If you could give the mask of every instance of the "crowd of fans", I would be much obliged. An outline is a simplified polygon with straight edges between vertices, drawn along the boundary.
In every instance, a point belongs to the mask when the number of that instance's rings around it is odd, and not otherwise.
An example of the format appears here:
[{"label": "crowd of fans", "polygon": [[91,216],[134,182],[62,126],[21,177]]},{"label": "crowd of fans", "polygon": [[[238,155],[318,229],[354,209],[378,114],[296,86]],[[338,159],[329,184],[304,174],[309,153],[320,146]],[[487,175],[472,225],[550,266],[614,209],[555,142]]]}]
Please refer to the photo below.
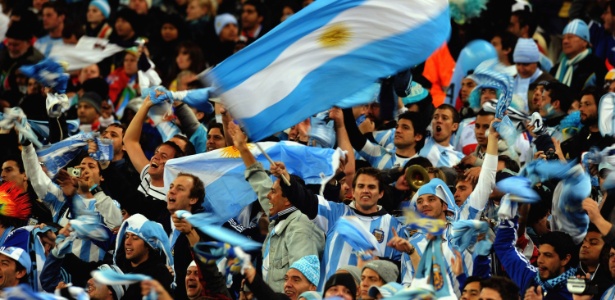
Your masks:
[{"label": "crowd of fans", "polygon": [[[424,63],[380,80],[380,93],[372,103],[345,109],[333,107],[265,140],[274,142],[293,141],[309,147],[338,148],[346,151],[332,180],[314,187],[285,168],[291,161],[271,162],[267,168],[254,157],[252,143],[220,101],[211,102],[199,74],[241,50],[314,1],[310,0],[1,0],[0,19],[0,107],[5,109],[0,125],[0,288],[5,295],[14,287],[76,300],[80,292],[92,299],[138,299],[144,296],[162,299],[374,299],[615,299],[615,156],[615,1],[501,1],[467,1],[487,4],[478,17],[466,20],[451,19],[452,37]],[[205,179],[185,171],[165,179],[165,165],[172,159],[216,151],[232,146],[245,165],[245,179],[256,193],[255,201],[221,226],[262,244],[262,248],[251,252],[239,245],[215,244],[216,239],[193,226],[181,213],[207,213]],[[116,45],[122,50],[70,74],[65,93],[24,72],[22,67],[36,65],[67,45],[76,45],[88,37]],[[352,220],[374,241],[374,248],[360,252],[335,225]],[[131,284],[107,282],[92,274],[144,274],[149,277]],[[503,133],[498,103],[511,101],[506,113],[516,128],[513,140]],[[76,147],[74,136],[87,136],[74,159],[59,163],[65,152]],[[143,88],[144,73],[154,72],[160,85],[150,91]],[[172,113],[159,117],[160,97],[172,98]],[[52,100],[66,93],[67,108],[59,110]],[[477,40],[485,40],[486,53],[470,46]],[[102,226],[84,227],[88,215]],[[440,231],[428,231],[429,224],[444,224]],[[475,55],[472,66],[455,67],[468,63],[467,54]],[[112,151],[105,159],[99,155],[110,144]],[[8,123],[10,114],[17,111],[21,117]],[[456,83],[453,71],[464,70]],[[62,167],[52,171],[50,160]]]}]

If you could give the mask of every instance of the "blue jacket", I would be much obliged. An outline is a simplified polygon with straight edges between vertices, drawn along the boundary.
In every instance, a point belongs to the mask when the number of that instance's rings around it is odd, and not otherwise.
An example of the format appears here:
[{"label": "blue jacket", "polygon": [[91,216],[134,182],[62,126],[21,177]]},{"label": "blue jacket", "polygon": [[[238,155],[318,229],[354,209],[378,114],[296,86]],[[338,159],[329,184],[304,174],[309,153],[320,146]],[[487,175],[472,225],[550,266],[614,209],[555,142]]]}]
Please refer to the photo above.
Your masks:
[{"label": "blue jacket", "polygon": [[[535,280],[538,270],[527,260],[523,254],[518,252],[515,247],[517,222],[510,220],[501,220],[494,243],[494,249],[497,256],[509,277],[520,289],[520,295],[523,296],[529,287],[535,287],[538,285]],[[549,291],[543,291],[545,294],[542,300],[559,299],[568,299],[572,300],[572,295],[568,292],[565,281]]]}]

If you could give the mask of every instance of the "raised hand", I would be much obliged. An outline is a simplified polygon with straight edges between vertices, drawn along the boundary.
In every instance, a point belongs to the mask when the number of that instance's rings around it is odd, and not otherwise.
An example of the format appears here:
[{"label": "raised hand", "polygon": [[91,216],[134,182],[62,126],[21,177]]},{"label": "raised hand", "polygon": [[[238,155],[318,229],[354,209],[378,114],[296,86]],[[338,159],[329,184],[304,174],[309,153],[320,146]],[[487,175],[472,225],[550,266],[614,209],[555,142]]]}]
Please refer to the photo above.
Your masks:
[{"label": "raised hand", "polygon": [[329,118],[335,121],[335,126],[339,128],[344,126],[344,118],[342,109],[335,107],[333,108],[331,108],[329,112]]},{"label": "raised hand", "polygon": [[247,144],[247,138],[238,125],[233,122],[229,122],[228,125],[227,131],[231,138],[235,147],[239,149],[246,146]]},{"label": "raised hand", "polygon": [[414,247],[412,246],[408,240],[398,236],[397,231],[393,228],[391,228],[391,230],[393,237],[387,244],[388,247],[391,247],[401,252],[408,253],[412,252],[414,251]]}]

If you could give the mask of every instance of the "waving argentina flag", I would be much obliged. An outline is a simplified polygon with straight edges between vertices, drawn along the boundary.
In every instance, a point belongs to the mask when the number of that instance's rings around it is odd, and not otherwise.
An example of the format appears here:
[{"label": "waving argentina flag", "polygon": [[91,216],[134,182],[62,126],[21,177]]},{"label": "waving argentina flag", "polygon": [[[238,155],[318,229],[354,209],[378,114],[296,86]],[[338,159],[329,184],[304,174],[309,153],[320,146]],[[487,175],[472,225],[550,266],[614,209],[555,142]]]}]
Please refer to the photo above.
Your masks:
[{"label": "waving argentina flag", "polygon": [[251,140],[258,140],[295,125],[309,116],[330,108],[346,97],[358,92],[381,78],[390,76],[422,62],[447,39],[450,33],[448,2],[444,0],[319,0],[309,5],[249,46],[230,57],[204,75],[204,80],[216,87],[214,94],[218,96],[233,116],[240,121]]}]

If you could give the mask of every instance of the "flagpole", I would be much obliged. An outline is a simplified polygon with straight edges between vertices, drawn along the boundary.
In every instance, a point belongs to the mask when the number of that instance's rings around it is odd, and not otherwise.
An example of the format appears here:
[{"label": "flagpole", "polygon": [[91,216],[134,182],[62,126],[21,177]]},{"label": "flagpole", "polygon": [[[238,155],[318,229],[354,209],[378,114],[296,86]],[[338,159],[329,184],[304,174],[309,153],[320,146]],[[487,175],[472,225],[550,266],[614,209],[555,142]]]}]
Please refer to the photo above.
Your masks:
[{"label": "flagpole", "polygon": [[[275,163],[272,159],[264,150],[258,143],[254,143],[270,163],[271,165],[275,165]],[[289,179],[284,176],[284,174],[280,174],[280,176],[284,182],[287,186],[290,186],[290,182]]]}]

